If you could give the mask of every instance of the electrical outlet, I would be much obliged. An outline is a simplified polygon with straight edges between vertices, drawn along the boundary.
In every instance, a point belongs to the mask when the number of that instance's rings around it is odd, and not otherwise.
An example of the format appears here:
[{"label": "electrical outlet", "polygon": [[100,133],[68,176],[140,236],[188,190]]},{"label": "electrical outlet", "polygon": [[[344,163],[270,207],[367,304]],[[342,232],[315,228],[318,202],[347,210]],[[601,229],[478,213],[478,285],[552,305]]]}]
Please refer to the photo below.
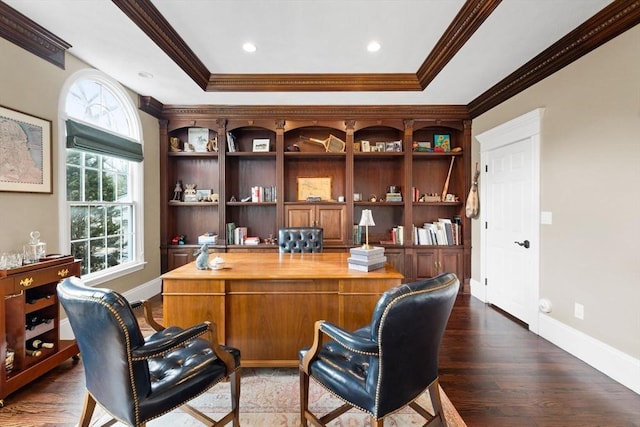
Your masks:
[{"label": "electrical outlet", "polygon": [[575,302],[574,311],[574,316],[579,319],[582,320],[584,320],[584,307],[582,304],[576,303]]}]

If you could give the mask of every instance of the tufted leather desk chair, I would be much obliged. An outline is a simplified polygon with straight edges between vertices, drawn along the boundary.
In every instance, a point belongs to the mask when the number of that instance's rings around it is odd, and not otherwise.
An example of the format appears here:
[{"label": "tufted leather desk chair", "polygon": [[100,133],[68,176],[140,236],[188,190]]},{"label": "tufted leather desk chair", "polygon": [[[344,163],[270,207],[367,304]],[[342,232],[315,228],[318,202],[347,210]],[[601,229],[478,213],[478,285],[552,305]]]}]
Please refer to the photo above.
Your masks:
[{"label": "tufted leather desk chair", "polygon": [[[126,299],[117,293],[108,289],[87,287],[76,276],[66,279],[58,285],[57,291],[60,302],[66,312],[77,341],[84,366],[87,393],[79,426],[88,426],[97,402],[114,418],[124,424],[134,426],[144,426],[146,422],[181,406],[186,406],[186,411],[203,422],[215,426],[224,425],[232,421],[234,426],[239,426],[240,366],[240,352],[236,349],[218,345],[214,325],[205,322],[186,329],[175,327],[164,328],[151,318],[151,306],[146,302],[128,304]],[[232,410],[219,421],[215,421],[197,410],[186,405],[188,401],[198,396],[219,382],[230,379]],[[147,337],[143,337],[133,310],[139,307],[144,308],[148,323],[158,331]]]},{"label": "tufted leather desk chair", "polygon": [[323,252],[323,229],[318,227],[287,227],[285,228],[280,228],[278,237],[279,253],[316,253]]},{"label": "tufted leather desk chair", "polygon": [[[446,273],[433,278],[400,285],[385,292],[377,302],[370,324],[353,332],[347,331],[331,323],[321,320],[315,323],[314,340],[312,348],[300,351],[300,389],[302,425],[307,426],[307,419],[317,425],[324,425],[354,407],[369,413],[372,418],[372,425],[382,427],[384,417],[408,405],[429,421],[439,417],[441,424],[446,425],[439,394],[438,375],[438,360],[440,344],[459,288],[459,281],[454,274]],[[345,402],[341,407],[320,418],[316,417],[309,409],[309,381],[310,377]],[[434,409],[433,415],[413,401],[427,389]],[[324,345],[323,338],[329,338]]]}]

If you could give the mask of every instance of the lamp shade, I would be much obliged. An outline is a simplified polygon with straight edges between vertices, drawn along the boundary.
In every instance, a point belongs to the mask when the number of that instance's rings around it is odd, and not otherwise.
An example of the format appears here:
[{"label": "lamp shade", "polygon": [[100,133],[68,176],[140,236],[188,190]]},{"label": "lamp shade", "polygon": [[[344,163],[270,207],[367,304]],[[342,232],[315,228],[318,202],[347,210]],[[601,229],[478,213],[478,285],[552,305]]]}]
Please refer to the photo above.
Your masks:
[{"label": "lamp shade", "polygon": [[362,226],[375,226],[375,223],[372,215],[372,211],[369,209],[363,209],[359,225]]}]

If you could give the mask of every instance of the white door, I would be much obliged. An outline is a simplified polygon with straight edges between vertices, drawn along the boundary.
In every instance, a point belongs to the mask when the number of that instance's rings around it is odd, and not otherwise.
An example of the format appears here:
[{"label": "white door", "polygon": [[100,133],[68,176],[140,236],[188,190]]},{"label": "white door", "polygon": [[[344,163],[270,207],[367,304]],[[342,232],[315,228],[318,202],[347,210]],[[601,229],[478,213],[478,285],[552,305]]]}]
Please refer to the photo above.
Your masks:
[{"label": "white door", "polygon": [[486,285],[486,302],[490,303],[528,324],[530,329],[537,333],[538,324],[539,266],[539,122],[542,111],[536,111],[504,125],[504,128],[497,128],[478,137],[482,145],[482,164],[485,169],[481,179],[481,207],[483,279]]},{"label": "white door", "polygon": [[531,225],[532,208],[531,203],[531,170],[532,166],[529,140],[523,140],[487,153],[486,190],[486,215],[485,219],[487,258],[487,301],[495,305],[528,324],[530,320],[527,308],[528,289],[533,285],[532,281],[533,277],[532,270],[533,264],[531,255],[535,249],[531,247],[533,240]]}]

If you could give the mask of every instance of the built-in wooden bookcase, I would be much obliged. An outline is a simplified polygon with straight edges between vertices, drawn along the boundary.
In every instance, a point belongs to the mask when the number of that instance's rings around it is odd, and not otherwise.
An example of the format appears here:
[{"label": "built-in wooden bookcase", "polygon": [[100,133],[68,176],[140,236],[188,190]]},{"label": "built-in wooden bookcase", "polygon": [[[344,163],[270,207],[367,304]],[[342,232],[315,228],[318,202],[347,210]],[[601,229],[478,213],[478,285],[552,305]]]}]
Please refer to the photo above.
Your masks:
[{"label": "built-in wooden bookcase", "polygon": [[[238,227],[247,227],[247,236],[259,236],[263,238],[277,235],[277,218],[276,201],[278,196],[277,191],[276,140],[275,121],[258,125],[254,123],[248,124],[229,123],[226,134],[225,171],[224,175],[225,195],[225,223],[233,223]],[[218,235],[226,240],[226,228],[220,228]],[[266,142],[268,151],[253,151],[265,149]]]},{"label": "built-in wooden bookcase", "polygon": [[[464,201],[470,185],[470,122],[459,108],[452,107],[453,119],[425,107],[376,107],[373,113],[366,108],[332,108],[330,114],[322,107],[275,107],[267,109],[248,107],[232,109],[208,107],[185,110],[168,107],[162,112],[161,141],[164,152],[161,161],[163,272],[194,259],[190,254],[197,246],[197,236],[208,231],[218,234],[217,245],[209,245],[212,251],[277,250],[277,245],[264,243],[265,238],[276,237],[279,227],[311,225],[322,226],[325,231],[325,249],[333,251],[346,251],[353,246],[359,220],[364,209],[371,209],[376,225],[369,228],[369,243],[385,246],[388,259],[410,281],[453,269],[464,282],[470,275],[470,222],[464,215]],[[423,245],[416,241],[414,228],[441,218],[452,220],[459,217],[462,227],[460,243],[456,245]],[[217,152],[171,152],[170,137],[187,140],[189,127],[208,127],[210,138],[217,139]],[[189,203],[172,201],[174,185],[178,181],[197,184],[197,189],[208,188],[219,196],[219,202],[199,202]],[[320,202],[301,201],[300,182],[310,178],[329,178],[330,189]],[[228,223],[247,228],[247,235],[261,237],[259,246],[228,245],[226,227]],[[344,150],[328,151],[322,143],[332,136],[344,143]],[[436,135],[448,135],[447,152],[433,151]],[[252,199],[252,188],[271,189],[271,198]],[[172,237],[186,234],[186,245],[172,245]],[[450,168],[451,172],[447,192],[450,199],[440,197]],[[387,195],[394,186],[402,196],[399,200]],[[400,230],[401,237],[391,244],[393,229]],[[431,144],[430,150],[425,152],[425,141]]]},{"label": "built-in wooden bookcase", "polygon": [[[353,155],[354,171],[353,187],[354,223],[358,224],[363,209],[371,209],[376,226],[369,229],[369,242],[391,241],[391,229],[405,223],[405,211],[404,206],[407,193],[404,182],[406,145],[404,139],[404,126],[402,121],[397,120],[385,125],[362,123],[362,127],[355,130],[354,135],[354,151]],[[387,200],[387,194],[391,188],[395,186],[402,196],[402,200]]]},{"label": "built-in wooden bookcase", "polygon": [[[162,195],[168,202],[168,209],[173,220],[166,224],[168,241],[163,243],[169,244],[174,237],[180,235],[185,235],[185,244],[197,244],[198,235],[219,229],[218,219],[219,203],[208,200],[185,201],[185,191],[189,185],[195,185],[196,190],[206,190],[212,194],[219,194],[219,157],[218,152],[199,152],[181,151],[177,152],[169,151],[167,155],[168,166],[165,172],[168,180],[173,186],[168,193]],[[182,147],[188,140],[188,128],[180,128],[171,133],[171,137],[179,138]],[[210,140],[217,138],[216,131],[209,129]],[[175,190],[178,185],[181,193]]]}]

